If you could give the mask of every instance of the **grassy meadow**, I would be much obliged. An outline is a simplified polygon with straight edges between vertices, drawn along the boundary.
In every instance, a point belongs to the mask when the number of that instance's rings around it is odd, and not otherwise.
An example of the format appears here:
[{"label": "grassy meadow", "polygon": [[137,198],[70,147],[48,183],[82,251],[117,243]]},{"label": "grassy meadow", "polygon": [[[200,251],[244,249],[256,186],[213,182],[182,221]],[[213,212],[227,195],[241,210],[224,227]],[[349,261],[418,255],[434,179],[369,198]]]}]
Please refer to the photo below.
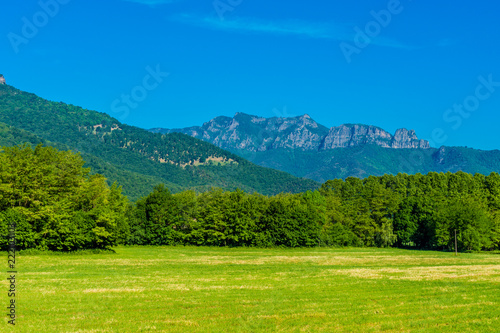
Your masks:
[{"label": "grassy meadow", "polygon": [[[500,332],[500,254],[461,254],[457,257],[450,253],[388,249],[273,249],[182,247],[118,247],[115,254],[73,255],[17,255],[17,332],[300,332]],[[6,272],[1,280],[3,309],[8,305]],[[5,315],[0,330],[7,333],[10,329]]]}]

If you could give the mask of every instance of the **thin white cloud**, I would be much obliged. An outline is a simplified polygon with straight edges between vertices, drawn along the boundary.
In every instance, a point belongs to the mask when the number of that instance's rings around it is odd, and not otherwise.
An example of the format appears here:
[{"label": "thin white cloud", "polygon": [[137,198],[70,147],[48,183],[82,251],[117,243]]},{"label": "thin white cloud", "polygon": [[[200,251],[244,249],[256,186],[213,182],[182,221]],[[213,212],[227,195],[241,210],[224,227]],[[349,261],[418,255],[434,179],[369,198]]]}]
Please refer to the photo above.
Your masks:
[{"label": "thin white cloud", "polygon": [[[222,20],[215,16],[200,16],[189,14],[180,14],[170,18],[171,20],[203,28],[207,28],[215,30],[245,33],[254,33],[295,36],[316,39],[326,39],[338,41],[353,42],[354,36],[353,27],[344,24],[326,23],[316,23],[298,20],[276,21],[267,21],[251,18],[243,18],[239,17]],[[409,49],[416,48],[396,41],[382,36],[378,36],[371,40],[370,44],[394,48]]]},{"label": "thin white cloud", "polygon": [[336,35],[340,34],[340,31],[334,31],[335,27],[329,24],[313,23],[295,20],[291,20],[278,22],[274,22],[248,18],[235,18],[222,20],[215,16],[198,16],[187,14],[183,14],[172,17],[173,20],[184,23],[205,28],[237,32],[258,33],[266,33],[280,35],[289,35],[302,36],[310,38],[327,39],[332,39]]},{"label": "thin white cloud", "polygon": [[141,4],[152,6],[164,4],[168,4],[173,3],[178,1],[180,0],[124,0],[122,1],[132,2],[136,3]]}]

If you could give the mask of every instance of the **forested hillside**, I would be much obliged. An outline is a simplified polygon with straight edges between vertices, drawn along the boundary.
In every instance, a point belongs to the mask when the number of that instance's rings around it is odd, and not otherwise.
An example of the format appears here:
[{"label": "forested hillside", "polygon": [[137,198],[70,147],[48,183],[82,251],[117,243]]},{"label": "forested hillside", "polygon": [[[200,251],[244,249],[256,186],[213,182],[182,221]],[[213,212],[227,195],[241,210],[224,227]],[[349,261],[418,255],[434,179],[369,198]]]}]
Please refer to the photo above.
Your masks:
[{"label": "forested hillside", "polygon": [[[127,194],[132,200],[148,193],[156,184],[163,183],[167,184],[174,191],[179,191],[181,187],[157,177],[148,176],[139,173],[126,170],[107,162],[103,159],[84,152],[80,152],[87,166],[91,168],[90,174],[104,174],[109,178],[107,183],[111,184],[114,180],[118,182],[125,188],[127,188]],[[30,132],[19,129],[15,127],[0,123],[0,146],[10,147],[19,144],[27,143],[35,146],[39,144],[43,144],[49,146],[62,150],[72,150],[69,146],[64,144],[48,141]]]},{"label": "forested hillside", "polygon": [[255,191],[266,194],[274,194],[282,192],[298,192],[318,188],[319,184],[313,181],[295,177],[283,172],[257,166],[236,155],[225,151],[213,145],[182,134],[156,134],[131,126],[126,125],[105,114],[62,103],[51,102],[7,85],[0,85],[0,122],[4,123],[0,130],[0,142],[10,145],[26,142],[36,143],[45,142],[62,149],[68,148],[81,153],[88,165],[96,172],[102,173],[111,181],[117,181],[123,185],[125,194],[135,199],[150,192],[154,184],[165,183],[172,191],[177,192],[184,189],[205,190],[214,187],[229,189],[239,188],[250,192]]},{"label": "forested hillside", "polygon": [[330,179],[353,177],[365,178],[371,175],[378,176],[401,173],[414,174],[419,173],[426,174],[430,172],[462,172],[488,174],[492,172],[500,172],[500,151],[496,150],[490,151],[484,151],[463,147],[442,147],[438,149],[431,148],[427,149],[393,149],[385,148],[374,145],[365,145],[356,147],[337,148],[332,150],[314,151],[308,151],[284,149],[279,149],[263,152],[257,152],[237,151],[239,155],[259,165],[284,171],[297,176],[309,178],[320,182],[324,182]]}]

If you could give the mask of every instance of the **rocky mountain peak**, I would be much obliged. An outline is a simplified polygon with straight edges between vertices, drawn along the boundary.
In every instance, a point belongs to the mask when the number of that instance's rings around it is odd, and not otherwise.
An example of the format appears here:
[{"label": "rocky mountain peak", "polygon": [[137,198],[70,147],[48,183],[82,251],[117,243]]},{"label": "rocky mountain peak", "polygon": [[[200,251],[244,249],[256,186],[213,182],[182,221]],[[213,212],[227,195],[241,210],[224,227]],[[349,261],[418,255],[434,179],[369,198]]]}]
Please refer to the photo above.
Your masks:
[{"label": "rocky mountain peak", "polygon": [[392,144],[392,148],[430,148],[428,141],[418,139],[418,138],[414,130],[408,130],[403,128],[397,130],[394,137]]},{"label": "rocky mountain peak", "polygon": [[3,75],[4,74],[0,74],[0,84],[6,84],[6,81]]},{"label": "rocky mountain peak", "polygon": [[295,117],[279,117],[265,118],[237,112],[233,118],[223,116],[215,118],[199,127],[169,130],[155,129],[151,131],[166,133],[181,132],[205,140],[225,149],[232,150],[263,151],[278,149],[324,150],[372,144],[387,148],[399,149],[404,148],[430,148],[428,141],[418,139],[414,130],[398,129],[394,135],[376,126],[357,124],[344,124],[329,129],[313,120],[308,114]]}]

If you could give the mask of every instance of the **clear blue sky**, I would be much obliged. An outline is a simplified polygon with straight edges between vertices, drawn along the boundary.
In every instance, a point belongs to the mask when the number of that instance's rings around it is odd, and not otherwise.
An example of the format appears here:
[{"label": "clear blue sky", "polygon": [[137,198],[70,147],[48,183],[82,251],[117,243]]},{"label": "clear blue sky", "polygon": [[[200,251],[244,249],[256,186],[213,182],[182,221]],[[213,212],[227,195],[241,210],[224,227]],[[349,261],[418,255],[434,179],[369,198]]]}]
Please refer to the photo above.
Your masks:
[{"label": "clear blue sky", "polygon": [[3,3],[1,12],[0,69],[9,84],[51,100],[64,102],[107,113],[126,123],[144,128],[161,127],[171,128],[198,125],[220,115],[232,116],[238,111],[267,117],[309,114],[313,119],[329,127],[347,123],[360,123],[377,125],[393,133],[399,127],[415,129],[419,137],[434,141],[433,145],[466,146],[482,149],[500,149],[499,131],[500,115],[500,4],[490,0],[467,1],[395,0],[388,1],[316,0],[307,1],[213,0],[22,0]]}]

